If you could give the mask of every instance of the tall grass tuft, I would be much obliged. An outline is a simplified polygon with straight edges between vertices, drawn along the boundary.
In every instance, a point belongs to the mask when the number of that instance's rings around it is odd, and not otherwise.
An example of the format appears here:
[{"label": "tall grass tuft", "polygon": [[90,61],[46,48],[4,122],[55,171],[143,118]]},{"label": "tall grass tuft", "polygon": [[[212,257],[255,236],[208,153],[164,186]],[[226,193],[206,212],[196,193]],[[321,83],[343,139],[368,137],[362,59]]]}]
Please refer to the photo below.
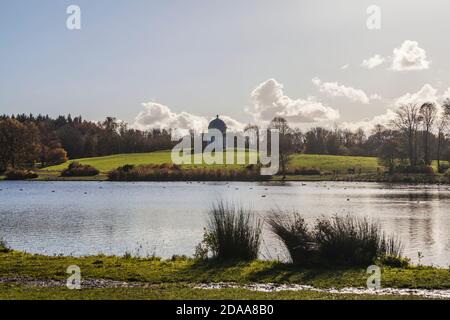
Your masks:
[{"label": "tall grass tuft", "polygon": [[273,210],[269,217],[267,219],[267,224],[269,225],[269,229],[285,246],[293,263],[297,265],[304,265],[312,263],[314,252],[315,251],[314,238],[313,234],[309,230],[304,218],[299,214],[295,212],[291,216],[285,212],[281,212]]},{"label": "tall grass tuft", "polygon": [[402,243],[396,238],[392,236],[386,236],[379,224],[373,223],[364,218],[334,216],[330,218],[322,217],[317,220],[313,228],[309,228],[304,219],[297,212],[292,215],[282,212],[273,212],[267,220],[270,230],[283,243],[290,255],[293,264],[308,265],[314,264],[340,266],[367,266],[378,261],[390,266],[407,266],[408,260],[402,258]]},{"label": "tall grass tuft", "polygon": [[257,259],[261,242],[262,224],[260,219],[254,217],[251,211],[231,205],[226,205],[221,201],[212,206],[209,212],[209,222],[204,241],[212,253],[214,259],[222,261],[249,261]]},{"label": "tall grass tuft", "polygon": [[375,262],[377,258],[380,258],[389,255],[393,255],[400,257],[402,249],[401,243],[392,237],[388,237],[383,233],[379,224],[373,223],[364,218],[360,218],[348,216],[343,217],[339,216],[335,216],[331,218],[319,218],[314,229],[315,236],[319,249],[319,254],[322,261],[339,265],[368,265]]}]

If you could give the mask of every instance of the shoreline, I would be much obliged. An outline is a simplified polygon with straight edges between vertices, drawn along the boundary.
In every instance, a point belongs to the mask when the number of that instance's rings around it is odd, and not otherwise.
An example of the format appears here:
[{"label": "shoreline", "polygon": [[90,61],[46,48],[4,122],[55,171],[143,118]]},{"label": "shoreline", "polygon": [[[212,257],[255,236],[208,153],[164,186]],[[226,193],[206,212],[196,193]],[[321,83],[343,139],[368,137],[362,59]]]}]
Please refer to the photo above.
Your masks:
[{"label": "shoreline", "polygon": [[351,180],[347,179],[315,179],[301,178],[287,179],[283,180],[279,178],[267,180],[146,180],[124,181],[113,181],[106,179],[99,178],[95,179],[67,178],[43,179],[15,180],[8,180],[0,178],[0,183],[5,182],[14,182],[21,181],[38,183],[39,182],[75,182],[120,183],[154,182],[162,183],[167,182],[172,183],[176,182],[195,183],[221,183],[219,182],[227,183],[236,182],[259,183],[277,183],[300,182],[306,183],[309,182],[337,182],[360,183],[376,183],[390,185],[399,185],[406,186],[410,185],[419,186],[450,186],[450,182],[440,181],[439,182],[423,181],[416,182],[384,180],[366,179]]},{"label": "shoreline", "polygon": [[407,185],[441,185],[446,186],[450,185],[450,178],[443,175],[436,175],[432,176],[408,174],[393,176],[385,176],[381,177],[377,175],[367,174],[369,175],[348,175],[332,176],[328,175],[318,176],[297,175],[293,176],[286,176],[286,179],[278,175],[266,180],[238,180],[210,180],[206,179],[200,180],[125,180],[109,180],[106,174],[102,172],[99,176],[81,177],[61,177],[58,175],[40,171],[36,171],[39,175],[37,179],[17,180],[6,180],[4,176],[0,176],[0,182],[5,181],[19,181],[42,182],[131,182],[190,182],[194,183],[201,182],[247,182],[251,183],[266,182],[328,182],[381,183]]}]

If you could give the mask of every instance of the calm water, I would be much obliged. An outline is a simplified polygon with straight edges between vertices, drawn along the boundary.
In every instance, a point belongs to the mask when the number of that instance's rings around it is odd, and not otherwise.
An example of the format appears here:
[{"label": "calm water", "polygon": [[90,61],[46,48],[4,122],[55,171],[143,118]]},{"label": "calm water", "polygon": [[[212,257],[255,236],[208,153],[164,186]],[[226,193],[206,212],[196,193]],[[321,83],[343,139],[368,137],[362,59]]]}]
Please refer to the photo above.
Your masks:
[{"label": "calm water", "polygon": [[[192,255],[197,244],[201,240],[208,207],[219,199],[229,200],[255,210],[263,217],[272,208],[297,209],[310,221],[321,215],[345,214],[365,216],[380,222],[386,231],[398,235],[405,245],[405,254],[417,262],[418,251],[423,253],[422,263],[444,266],[450,266],[450,188],[446,186],[395,186],[367,183],[335,183],[331,182],[274,184],[250,183],[117,183],[71,182],[0,182],[0,234],[12,248],[34,253],[50,254],[91,255],[100,253],[121,255],[126,251],[141,255],[156,255],[167,257],[177,254]],[[264,258],[284,258],[285,254],[266,231],[264,238],[263,253]]]}]

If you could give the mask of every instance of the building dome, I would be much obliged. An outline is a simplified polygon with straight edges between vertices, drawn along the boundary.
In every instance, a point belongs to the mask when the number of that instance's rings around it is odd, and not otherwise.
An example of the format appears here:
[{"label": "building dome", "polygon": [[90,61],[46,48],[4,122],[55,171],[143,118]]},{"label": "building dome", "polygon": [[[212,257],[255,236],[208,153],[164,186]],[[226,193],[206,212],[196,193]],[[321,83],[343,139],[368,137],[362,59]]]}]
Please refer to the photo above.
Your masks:
[{"label": "building dome", "polygon": [[227,127],[224,121],[220,119],[218,115],[217,115],[216,119],[212,120],[209,124],[208,129],[216,129],[222,132],[222,133],[226,133]]}]

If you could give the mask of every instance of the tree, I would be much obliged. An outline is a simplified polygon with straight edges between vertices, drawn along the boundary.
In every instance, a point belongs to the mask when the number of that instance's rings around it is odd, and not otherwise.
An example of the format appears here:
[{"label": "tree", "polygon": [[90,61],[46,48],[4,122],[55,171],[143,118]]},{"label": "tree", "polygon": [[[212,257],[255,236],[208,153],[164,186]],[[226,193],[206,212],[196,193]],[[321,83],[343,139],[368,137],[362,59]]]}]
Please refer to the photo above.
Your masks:
[{"label": "tree", "polygon": [[50,149],[50,150],[47,155],[46,162],[49,165],[55,165],[62,164],[68,161],[67,152],[62,148],[53,148],[55,149]]},{"label": "tree", "polygon": [[377,132],[381,142],[378,148],[378,160],[381,165],[388,168],[391,175],[394,171],[397,163],[397,160],[402,158],[401,138],[398,131],[390,130],[384,130],[381,132]]},{"label": "tree", "polygon": [[260,133],[258,125],[254,124],[249,124],[244,128],[244,132],[246,133],[250,132],[254,132],[256,135],[257,136],[253,138],[256,138],[256,148],[259,153],[259,143]]},{"label": "tree", "polygon": [[437,113],[437,109],[434,103],[426,103],[421,106],[420,111],[420,115],[422,122],[423,126],[424,148],[424,161],[426,165],[431,165],[430,150],[430,137],[432,133],[436,119]]},{"label": "tree", "polygon": [[325,129],[320,127],[316,127],[308,131],[305,135],[305,153],[310,154],[327,154],[327,143],[328,137],[330,133],[329,131]]},{"label": "tree", "polygon": [[439,122],[438,123],[437,144],[437,152],[438,170],[440,170],[441,166],[440,164],[442,149],[443,142],[445,141],[445,137],[450,123],[450,99],[446,99],[443,104]]},{"label": "tree", "polygon": [[396,113],[397,115],[393,122],[393,123],[407,139],[407,145],[409,162],[411,166],[415,166],[417,163],[417,135],[418,129],[422,121],[422,118],[420,114],[420,107],[415,104],[408,104],[406,105],[402,105]]},{"label": "tree", "polygon": [[17,165],[32,164],[39,160],[41,148],[39,136],[39,131],[35,124],[31,123],[22,123],[15,119],[8,118],[0,121],[0,166],[3,170],[9,167],[15,168]]},{"label": "tree", "polygon": [[289,156],[292,152],[292,144],[291,133],[292,131],[287,122],[287,120],[281,117],[275,117],[270,124],[270,129],[275,129],[279,131],[279,149],[280,147],[279,154],[280,158],[281,172],[285,178],[286,168]]}]

